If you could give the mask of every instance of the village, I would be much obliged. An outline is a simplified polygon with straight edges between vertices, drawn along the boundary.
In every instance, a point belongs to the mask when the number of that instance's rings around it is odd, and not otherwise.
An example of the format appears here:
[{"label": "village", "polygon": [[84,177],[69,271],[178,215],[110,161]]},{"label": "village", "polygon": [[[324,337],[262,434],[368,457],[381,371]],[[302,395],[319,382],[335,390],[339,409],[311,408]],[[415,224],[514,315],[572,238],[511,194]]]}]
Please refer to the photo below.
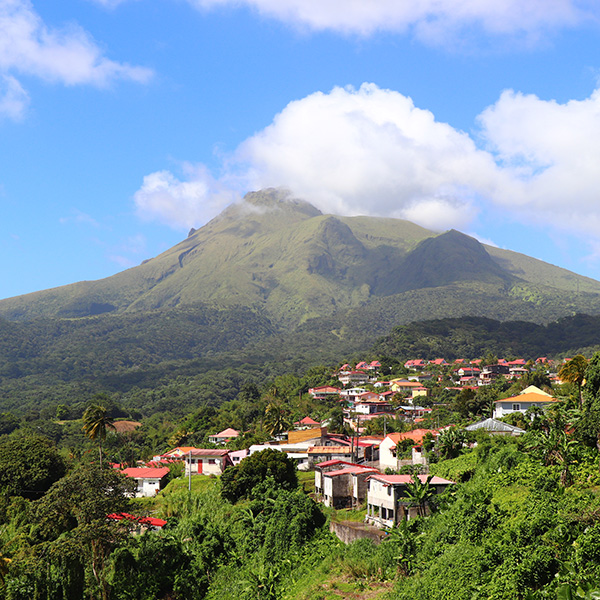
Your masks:
[{"label": "village", "polygon": [[[450,364],[442,359],[427,361],[419,359],[407,361],[404,366],[408,374],[404,377],[385,380],[380,377],[381,364],[377,361],[344,364],[335,371],[339,386],[319,386],[307,390],[312,399],[340,405],[347,434],[328,432],[328,420],[319,422],[308,415],[294,423],[292,428],[277,435],[269,441],[239,450],[228,449],[227,445],[243,433],[230,427],[209,436],[210,448],[179,446],[136,466],[112,465],[137,482],[136,497],[152,497],[162,490],[170,472],[170,464],[183,465],[183,475],[189,479],[197,475],[220,476],[227,467],[238,465],[247,457],[266,449],[283,452],[295,463],[299,471],[314,472],[314,499],[333,509],[366,510],[365,524],[378,528],[391,528],[401,520],[427,515],[431,498],[442,493],[456,482],[429,475],[428,450],[454,426],[422,427],[432,409],[428,400],[430,389],[426,382],[448,378],[453,389],[475,389],[492,384],[498,378],[515,381],[528,374],[531,369],[543,370],[553,383],[562,383],[555,372],[559,366],[544,357],[528,363],[523,359],[499,360],[493,364],[481,366],[481,360],[458,360]],[[542,410],[559,401],[549,393],[533,385],[527,385],[516,395],[494,401],[492,415],[465,426],[465,431],[484,430],[493,435],[520,436],[525,430],[501,420],[514,412],[524,414],[531,410]],[[385,431],[387,419],[402,419],[406,424],[407,431]],[[384,431],[382,435],[368,434],[366,425],[376,419],[383,419]],[[147,517],[146,526],[157,529],[167,522]]]}]

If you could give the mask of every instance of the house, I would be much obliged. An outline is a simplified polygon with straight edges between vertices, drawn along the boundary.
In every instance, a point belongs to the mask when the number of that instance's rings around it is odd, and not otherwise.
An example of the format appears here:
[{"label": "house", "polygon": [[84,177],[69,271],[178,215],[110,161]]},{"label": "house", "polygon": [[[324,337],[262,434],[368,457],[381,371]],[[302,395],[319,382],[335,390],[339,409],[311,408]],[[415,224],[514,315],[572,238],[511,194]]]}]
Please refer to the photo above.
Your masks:
[{"label": "house", "polygon": [[493,419],[499,419],[514,412],[524,412],[533,407],[545,408],[559,401],[535,386],[529,386],[518,395],[513,397],[498,400],[494,402]]},{"label": "house", "polygon": [[509,375],[510,371],[510,367],[506,364],[500,362],[497,364],[484,366],[482,371],[480,375],[480,385],[486,385],[490,383],[495,379],[501,376],[505,376]]},{"label": "house", "polygon": [[314,388],[309,388],[308,392],[314,399],[319,400],[326,400],[336,396],[340,393],[341,389],[336,387],[330,386],[319,386]]},{"label": "house", "polygon": [[233,466],[234,466],[238,465],[241,461],[249,455],[249,450],[247,449],[241,449],[243,450],[235,451],[230,451],[229,456],[232,462]]},{"label": "house", "polygon": [[379,361],[375,360],[373,361],[371,361],[367,367],[368,370],[375,371],[381,368],[381,364]]},{"label": "house", "polygon": [[415,381],[411,381],[406,379],[394,379],[390,381],[390,391],[398,393],[405,395],[412,395],[414,388],[422,388],[422,386],[419,382]]},{"label": "house", "polygon": [[370,381],[370,377],[365,371],[359,370],[352,370],[350,371],[343,371],[338,374],[338,380],[344,385],[346,385],[353,384],[351,385],[368,383]]},{"label": "house", "polygon": [[372,398],[365,400],[360,399],[355,402],[353,409],[356,413],[363,415],[379,414],[384,413],[394,413],[394,408],[390,403],[379,399],[379,396],[375,394],[375,398]]},{"label": "house", "polygon": [[440,358],[429,361],[430,366],[431,365],[438,366],[446,366],[449,364],[443,358]]},{"label": "house", "polygon": [[168,467],[130,467],[120,471],[126,476],[136,480],[137,484],[137,489],[135,493],[135,497],[152,497],[162,488],[167,476],[170,471]]},{"label": "house", "polygon": [[345,400],[345,401],[354,403],[358,399],[360,395],[367,392],[366,388],[354,387],[346,390],[341,390],[340,395],[341,399]]},{"label": "house", "polygon": [[302,419],[294,423],[295,429],[303,430],[318,427],[320,427],[320,423],[307,416]]},{"label": "house", "polygon": [[338,459],[333,459],[321,462],[314,465],[315,473],[315,492],[319,498],[322,497],[323,491],[323,474],[330,471],[338,470],[345,466],[362,466],[355,463],[350,462]]},{"label": "house", "polygon": [[171,450],[164,454],[155,456],[153,457],[153,461],[170,460],[168,459],[174,460],[183,459],[189,452],[191,450],[195,449],[195,447],[191,446],[189,447],[177,447]]},{"label": "house", "polygon": [[[420,507],[414,505],[408,497],[409,485],[413,483],[413,477],[418,477],[423,484],[428,481],[427,475],[392,475],[376,474],[369,477],[367,481],[367,513],[365,521],[378,527],[392,527],[401,520],[417,517]],[[439,477],[432,477],[429,481],[429,485],[435,495],[441,494],[450,486],[456,483]]]},{"label": "house", "polygon": [[465,427],[466,431],[474,431],[479,429],[483,429],[494,435],[505,435],[518,436],[524,434],[525,430],[522,429],[492,418],[483,420]]},{"label": "house", "polygon": [[210,475],[221,475],[225,468],[233,464],[229,456],[229,450],[221,449],[195,449],[189,451],[185,459],[185,472],[186,476],[190,474],[195,475],[199,474]]},{"label": "house", "polygon": [[228,442],[232,439],[237,438],[240,434],[240,432],[232,428],[228,428],[218,433],[209,436],[208,440],[212,443],[217,444],[223,444]]},{"label": "house", "polygon": [[364,449],[358,448],[353,448],[349,445],[339,445],[335,446],[314,446],[307,449],[309,465],[312,465],[329,460],[340,460],[351,461],[354,455],[358,453],[358,458],[361,459],[364,457]]},{"label": "house", "polygon": [[426,361],[422,359],[412,359],[407,361],[404,365],[405,368],[410,369],[416,370],[420,370],[424,369],[427,365]]},{"label": "house", "polygon": [[355,508],[361,505],[366,498],[367,488],[366,480],[369,476],[379,473],[377,469],[356,465],[351,466],[346,466],[340,469],[327,471],[323,473],[323,490],[322,499],[324,504],[329,507],[336,508]]},{"label": "house", "polygon": [[[421,454],[420,449],[422,445],[423,439],[428,433],[436,437],[439,431],[424,429],[416,429],[412,431],[400,433],[389,433],[379,446],[379,467],[381,471],[387,468],[397,470],[400,465],[396,455],[396,448],[399,441],[410,440],[414,442],[414,446],[419,449],[418,453]],[[422,456],[414,457],[420,460]]]}]

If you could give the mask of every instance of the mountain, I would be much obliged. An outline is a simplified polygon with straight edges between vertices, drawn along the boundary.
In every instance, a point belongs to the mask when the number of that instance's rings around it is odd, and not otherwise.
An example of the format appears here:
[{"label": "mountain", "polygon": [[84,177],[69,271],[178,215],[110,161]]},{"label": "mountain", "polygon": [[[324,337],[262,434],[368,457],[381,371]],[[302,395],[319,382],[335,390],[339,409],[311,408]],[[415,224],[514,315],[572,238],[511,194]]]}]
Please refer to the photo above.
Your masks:
[{"label": "mountain", "polygon": [[10,321],[24,321],[36,318],[78,318],[106,314],[120,314],[200,304],[221,308],[241,306],[261,312],[276,324],[294,327],[309,320],[335,317],[353,311],[386,315],[393,325],[419,319],[470,314],[506,320],[520,318],[542,323],[579,312],[600,313],[600,283],[520,254],[483,245],[475,239],[453,230],[439,235],[404,220],[366,217],[343,217],[323,214],[308,202],[294,198],[290,193],[276,188],[251,193],[168,251],[137,266],[102,280],[82,282],[0,301],[0,315]]}]

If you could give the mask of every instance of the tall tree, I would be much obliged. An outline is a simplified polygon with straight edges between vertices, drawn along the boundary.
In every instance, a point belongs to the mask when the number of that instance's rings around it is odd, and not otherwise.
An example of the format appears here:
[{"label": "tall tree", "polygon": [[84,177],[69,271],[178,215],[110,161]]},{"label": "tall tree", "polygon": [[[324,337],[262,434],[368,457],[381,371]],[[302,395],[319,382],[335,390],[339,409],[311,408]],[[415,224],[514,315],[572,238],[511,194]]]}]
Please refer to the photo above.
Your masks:
[{"label": "tall tree", "polygon": [[561,380],[562,381],[574,384],[577,386],[579,402],[580,409],[583,404],[582,387],[585,380],[588,363],[587,359],[582,355],[577,355],[562,366],[558,374]]},{"label": "tall tree", "polygon": [[290,426],[290,421],[288,417],[287,411],[281,401],[273,399],[266,407],[264,425],[267,432],[273,436],[275,436],[285,431],[287,431]]},{"label": "tall tree", "polygon": [[105,407],[98,405],[90,405],[86,410],[83,416],[83,420],[84,424],[82,429],[89,438],[93,440],[97,440],[99,445],[100,461],[102,467],[102,442],[105,440],[108,429],[114,429],[113,423],[114,421],[109,415]]}]

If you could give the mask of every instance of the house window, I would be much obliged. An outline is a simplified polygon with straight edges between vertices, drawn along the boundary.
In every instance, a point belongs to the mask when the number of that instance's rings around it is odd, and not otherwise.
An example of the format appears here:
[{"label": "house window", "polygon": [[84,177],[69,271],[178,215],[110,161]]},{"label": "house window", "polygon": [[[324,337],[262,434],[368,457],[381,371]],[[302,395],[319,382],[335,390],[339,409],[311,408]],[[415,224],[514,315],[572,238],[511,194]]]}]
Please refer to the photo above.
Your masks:
[{"label": "house window", "polygon": [[213,465],[215,464],[215,459],[209,459],[208,462],[208,464]]},{"label": "house window", "polygon": [[392,489],[391,486],[388,486],[387,491],[388,496],[391,496]]},{"label": "house window", "polygon": [[521,408],[520,404],[516,403],[512,405],[512,410],[515,411],[520,411],[521,409]]}]

